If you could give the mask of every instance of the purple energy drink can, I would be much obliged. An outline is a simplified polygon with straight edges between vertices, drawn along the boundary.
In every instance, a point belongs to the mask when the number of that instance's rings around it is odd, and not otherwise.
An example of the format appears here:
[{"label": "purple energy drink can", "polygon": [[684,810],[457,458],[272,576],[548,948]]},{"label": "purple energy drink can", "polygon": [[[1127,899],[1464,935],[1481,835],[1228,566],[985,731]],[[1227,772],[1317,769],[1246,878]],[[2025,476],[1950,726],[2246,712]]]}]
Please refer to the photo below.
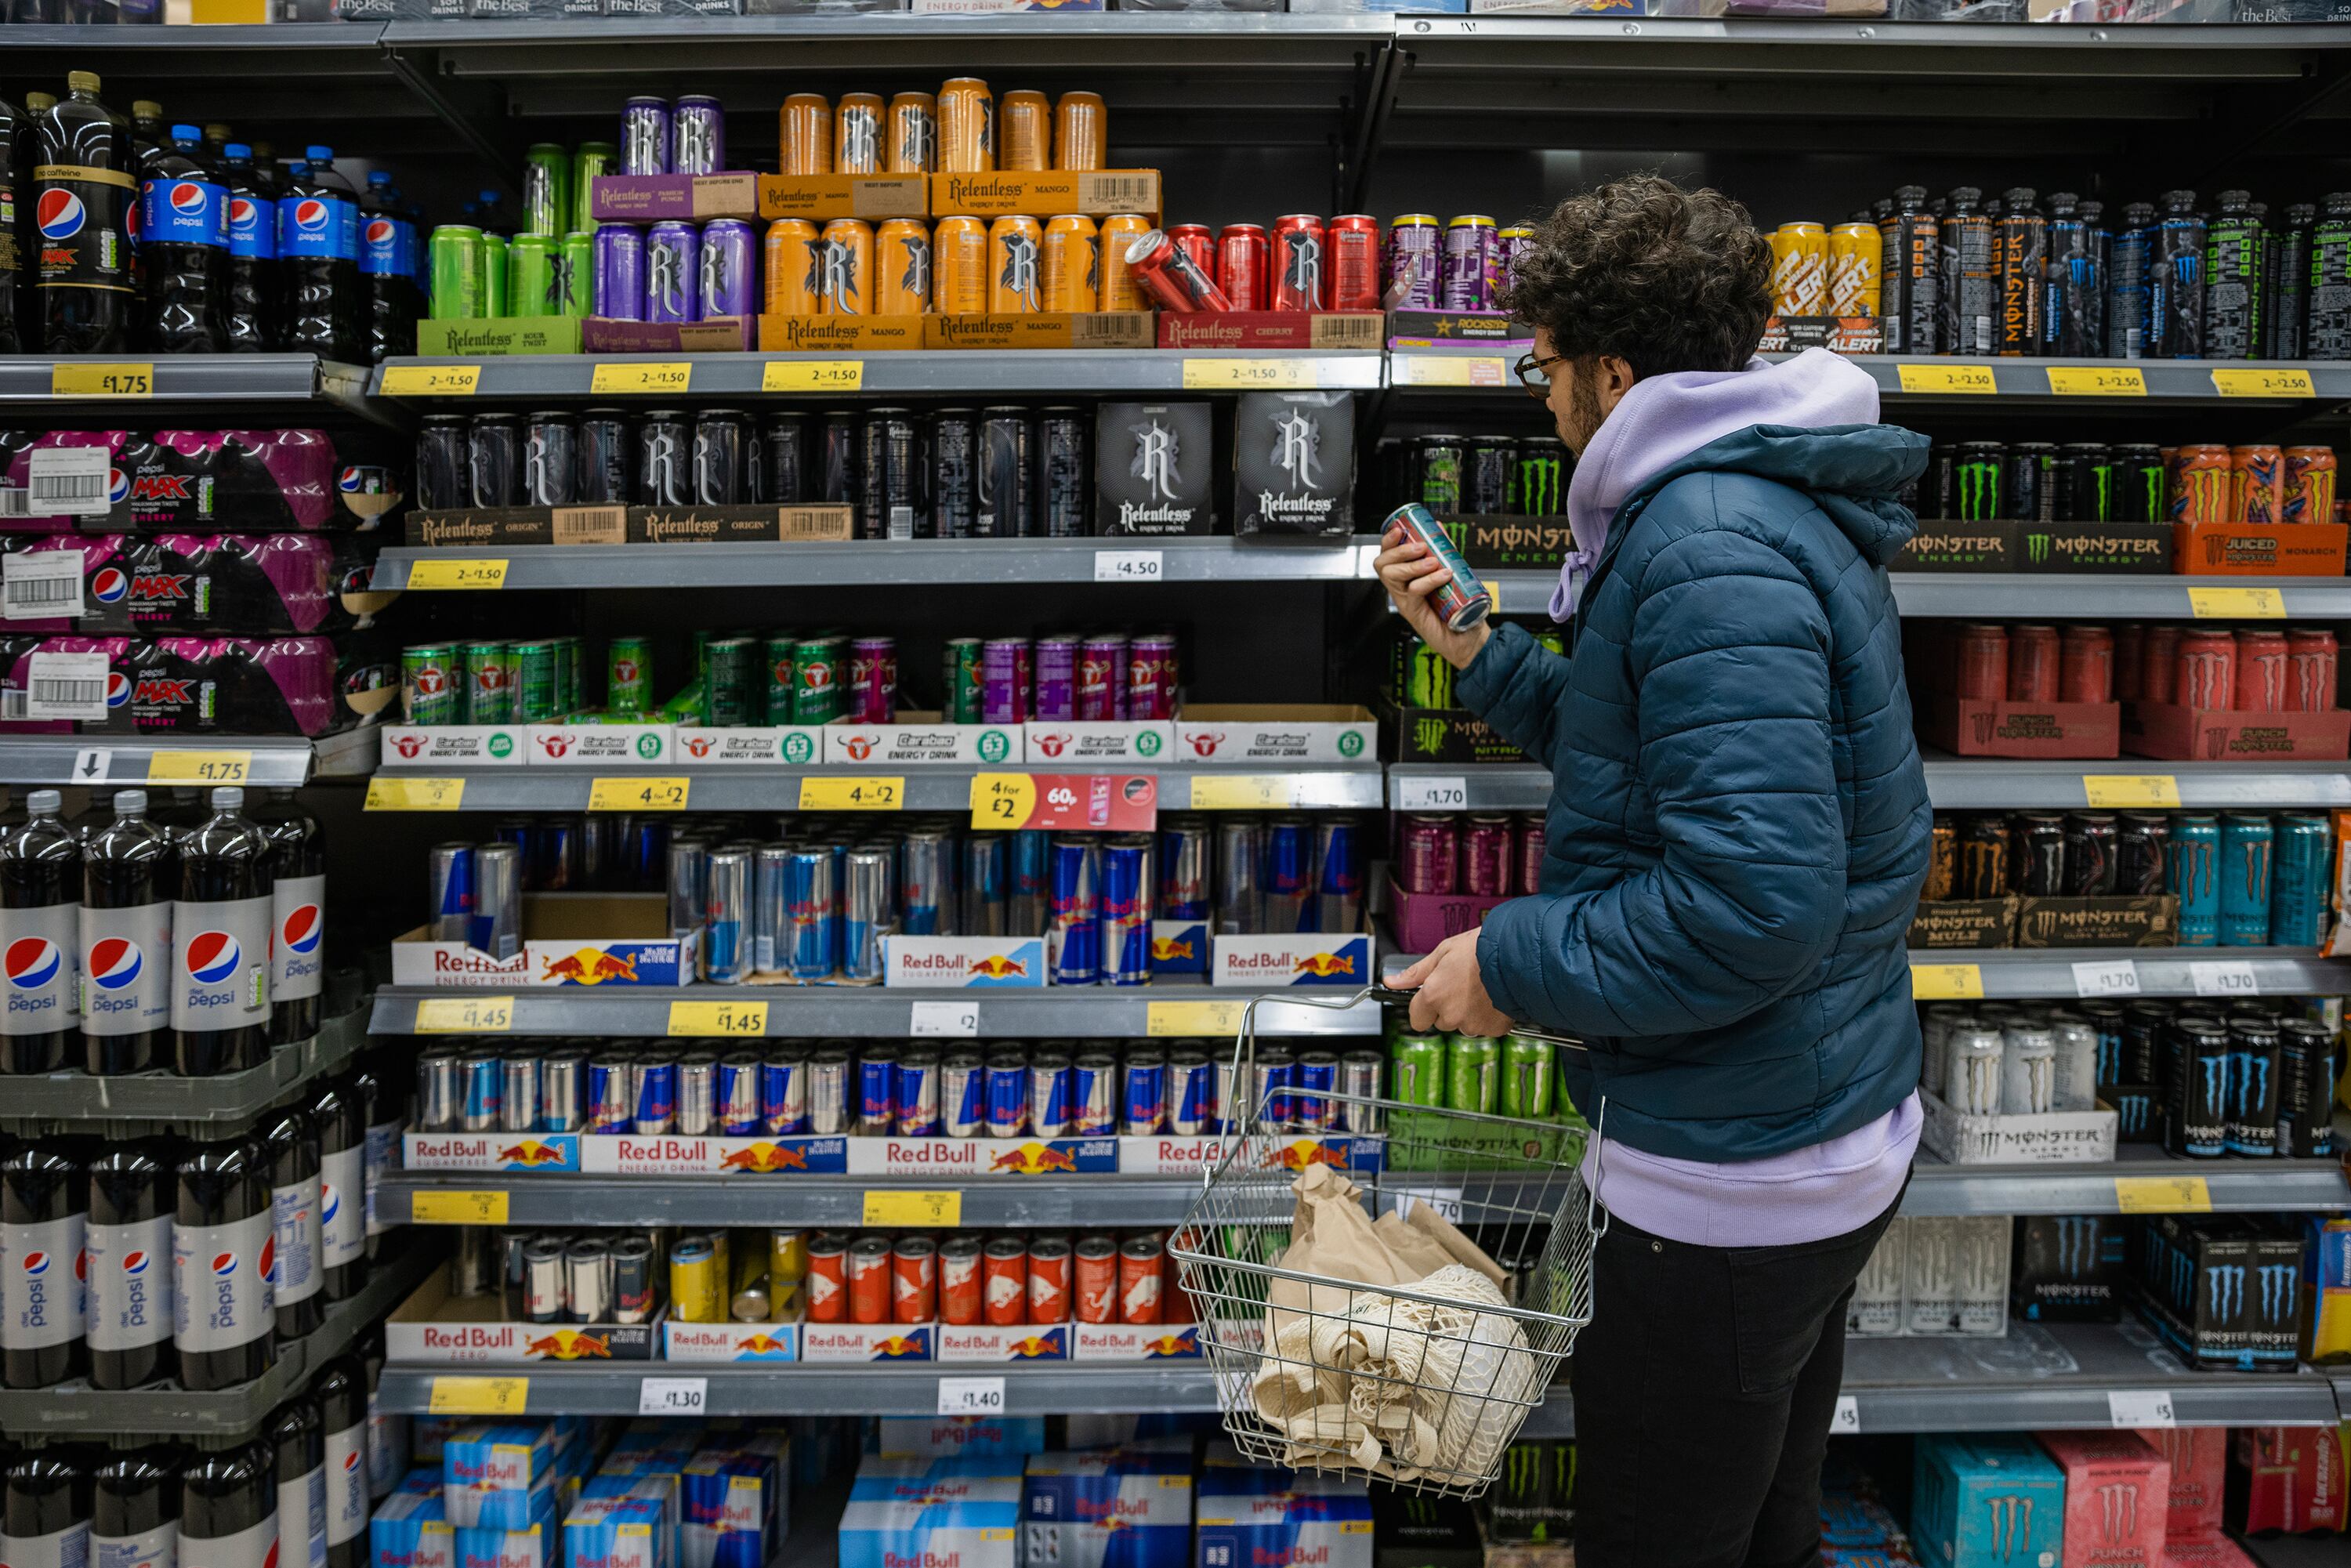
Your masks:
[{"label": "purple energy drink can", "polygon": [[738,1052],[723,1057],[717,1064],[717,1082],[715,1105],[716,1131],[724,1136],[756,1136],[764,1130],[763,1096],[763,1065],[757,1053]]},{"label": "purple energy drink can", "polygon": [[700,320],[756,316],[758,308],[755,297],[758,248],[752,224],[741,219],[721,218],[705,224],[700,237],[699,278]]},{"label": "purple energy drink can", "polygon": [[632,176],[673,173],[672,156],[671,112],[666,101],[657,97],[643,96],[629,98],[623,108],[620,173]]},{"label": "purple energy drink can", "polygon": [[1039,722],[1067,723],[1079,719],[1078,702],[1080,639],[1074,635],[1061,634],[1040,638],[1034,647],[1034,711],[1030,717]]},{"label": "purple energy drink can", "polygon": [[1443,241],[1441,308],[1482,311],[1491,305],[1487,285],[1495,231],[1492,219],[1459,215],[1449,222]]},{"label": "purple energy drink can", "polygon": [[1119,1063],[1116,1056],[1107,1051],[1089,1051],[1079,1054],[1071,1066],[1070,1082],[1071,1134],[1081,1136],[1105,1134],[1116,1130],[1113,1109],[1116,1100]]},{"label": "purple energy drink can", "polygon": [[1457,891],[1458,877],[1458,830],[1453,818],[1447,815],[1422,814],[1405,818],[1397,860],[1397,883],[1405,891],[1417,894],[1451,894]]},{"label": "purple energy drink can", "polygon": [[1031,645],[1024,639],[988,639],[982,644],[981,680],[982,723],[989,725],[1022,724],[1029,718],[1031,673]]},{"label": "purple energy drink can", "polygon": [[1387,276],[1392,288],[1401,280],[1403,290],[1392,303],[1395,308],[1437,309],[1441,297],[1442,231],[1435,215],[1405,214],[1392,221],[1387,238]]},{"label": "purple energy drink can", "polygon": [[939,1097],[941,1129],[946,1136],[956,1138],[974,1138],[988,1130],[987,1074],[983,1057],[976,1051],[961,1050],[948,1053],[939,1067]]},{"label": "purple energy drink can", "polygon": [[852,722],[876,725],[893,724],[896,719],[897,681],[896,643],[893,637],[856,637],[851,644],[849,699],[845,716]]},{"label": "purple energy drink can", "polygon": [[591,290],[592,313],[602,319],[642,320],[645,299],[643,236],[634,226],[610,223],[600,225],[595,234]]},{"label": "purple energy drink can", "polygon": [[716,98],[691,94],[676,99],[674,112],[673,152],[668,172],[682,174],[705,175],[719,173],[726,169],[724,110]]},{"label": "purple energy drink can", "polygon": [[1102,635],[1084,638],[1079,655],[1076,718],[1081,722],[1123,721],[1126,717],[1127,639],[1122,635]]},{"label": "purple energy drink can", "polygon": [[1129,644],[1126,682],[1128,719],[1138,722],[1173,719],[1176,711],[1177,679],[1176,638],[1165,633],[1137,634]]},{"label": "purple energy drink can", "polygon": [[1030,1072],[1028,1062],[1018,1050],[990,1051],[985,1059],[985,1117],[987,1135],[999,1138],[1022,1137],[1028,1127]]},{"label": "purple energy drink can", "polygon": [[1155,880],[1152,869],[1153,844],[1149,835],[1133,834],[1111,839],[1099,852],[1100,880],[1098,928],[1102,981],[1117,985],[1142,985],[1150,979],[1150,927]]},{"label": "purple energy drink can", "polygon": [[653,225],[646,234],[644,245],[644,284],[643,320],[659,323],[699,321],[699,236],[693,224],[670,220]]},{"label": "purple energy drink can", "polygon": [[1088,839],[1055,838],[1049,843],[1048,946],[1050,983],[1060,985],[1094,985],[1101,977],[1099,909],[1100,860],[1095,844]]}]

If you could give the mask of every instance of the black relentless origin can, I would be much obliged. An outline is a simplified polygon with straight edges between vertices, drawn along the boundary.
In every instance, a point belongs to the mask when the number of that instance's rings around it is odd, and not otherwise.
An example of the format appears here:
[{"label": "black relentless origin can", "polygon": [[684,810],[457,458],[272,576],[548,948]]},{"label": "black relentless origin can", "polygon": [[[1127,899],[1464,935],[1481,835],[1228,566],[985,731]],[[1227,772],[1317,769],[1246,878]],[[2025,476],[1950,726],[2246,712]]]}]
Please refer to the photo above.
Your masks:
[{"label": "black relentless origin can", "polygon": [[983,410],[979,436],[976,532],[979,538],[1033,538],[1038,532],[1035,507],[1035,461],[1031,425],[1025,409],[997,407]]},{"label": "black relentless origin can", "polygon": [[2053,472],[2053,519],[2059,522],[2102,523],[2115,521],[2115,473],[2110,447],[2099,443],[2067,443],[2061,449]]},{"label": "black relentless origin can", "polygon": [[1090,508],[1095,486],[1089,444],[1092,417],[1068,407],[1048,407],[1041,412],[1039,423],[1040,504],[1042,533],[1049,538],[1081,538],[1091,533]]},{"label": "black relentless origin can", "polygon": [[2335,1054],[2332,1036],[2322,1025],[2307,1019],[2287,1019],[2278,1023],[2279,1047],[2276,1155],[2292,1158],[2319,1158],[2333,1155],[2332,1113]]},{"label": "black relentless origin can", "polygon": [[643,416],[637,433],[634,494],[637,506],[680,507],[691,504],[691,436],[684,414],[677,410],[651,411]]},{"label": "black relentless origin can", "polygon": [[2057,448],[2053,443],[2022,442],[2008,444],[2002,463],[2001,517],[2007,520],[2046,522],[2053,520],[2053,477]]},{"label": "black relentless origin can", "polygon": [[818,434],[818,450],[813,460],[818,493],[811,498],[828,504],[857,505],[860,487],[860,418],[853,411],[826,411]]},{"label": "black relentless origin can", "polygon": [[431,511],[459,508],[471,505],[470,469],[466,427],[462,415],[436,414],[423,418],[417,437],[415,468],[415,503],[421,510]]},{"label": "black relentless origin can", "polygon": [[520,488],[518,426],[512,414],[491,413],[474,415],[467,434],[468,504],[477,507],[510,507],[519,504]]},{"label": "black relentless origin can", "polygon": [[578,465],[576,427],[569,414],[552,412],[528,413],[523,426],[522,504],[536,507],[566,507],[575,500]]},{"label": "black relentless origin can", "polygon": [[631,446],[626,415],[615,409],[590,409],[580,416],[578,425],[575,499],[580,505],[626,506],[630,501]]},{"label": "black relentless origin can", "polygon": [[696,415],[693,436],[690,486],[693,502],[699,506],[733,506],[744,504],[750,498],[750,458],[747,417],[737,410],[705,410]]},{"label": "black relentless origin can", "polygon": [[976,537],[976,503],[977,438],[974,412],[967,408],[939,409],[932,417],[930,433],[933,538],[959,538]]},{"label": "black relentless origin can", "polygon": [[920,427],[911,409],[882,408],[872,411],[867,427],[865,497],[859,514],[862,526],[869,516],[878,520],[882,532],[870,536],[899,540],[930,536],[930,521],[924,494],[925,473]]},{"label": "black relentless origin can", "polygon": [[782,506],[802,505],[810,500],[807,464],[808,416],[798,413],[769,413],[765,422],[760,455],[765,470],[763,501]]}]

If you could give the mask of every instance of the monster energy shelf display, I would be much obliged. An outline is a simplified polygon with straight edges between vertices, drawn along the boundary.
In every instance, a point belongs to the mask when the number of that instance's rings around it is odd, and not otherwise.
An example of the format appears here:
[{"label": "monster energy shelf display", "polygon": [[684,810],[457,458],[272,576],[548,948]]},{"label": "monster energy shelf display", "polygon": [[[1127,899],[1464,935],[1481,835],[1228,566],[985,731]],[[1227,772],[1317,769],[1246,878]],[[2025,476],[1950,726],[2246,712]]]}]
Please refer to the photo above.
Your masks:
[{"label": "monster energy shelf display", "polygon": [[1345,538],[1353,532],[1353,428],[1352,394],[1344,392],[1247,392],[1238,401],[1235,421],[1235,533]]},{"label": "monster energy shelf display", "polygon": [[[1104,402],[1098,409],[1096,436],[1096,532],[1104,535],[1205,535],[1212,530],[1211,482],[1212,449],[1210,405],[1205,402],[1157,403]],[[1340,452],[1352,450],[1352,434],[1340,443]],[[1344,461],[1337,451],[1332,460]]]}]

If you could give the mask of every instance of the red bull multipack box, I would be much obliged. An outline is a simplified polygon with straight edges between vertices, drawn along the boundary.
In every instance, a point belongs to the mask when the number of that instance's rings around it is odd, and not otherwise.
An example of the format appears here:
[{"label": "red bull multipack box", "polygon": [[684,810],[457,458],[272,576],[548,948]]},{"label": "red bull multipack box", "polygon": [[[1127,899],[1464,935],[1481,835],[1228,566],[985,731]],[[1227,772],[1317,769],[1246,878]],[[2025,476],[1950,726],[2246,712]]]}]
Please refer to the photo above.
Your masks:
[{"label": "red bull multipack box", "polygon": [[947,1416],[932,1417],[878,1417],[872,1452],[883,1458],[898,1458],[1025,1457],[1044,1451],[1044,1418],[977,1416]]},{"label": "red bull multipack box", "polygon": [[546,1511],[522,1528],[483,1526],[457,1529],[455,1532],[455,1568],[558,1568],[559,1535],[554,1498],[550,1490]]},{"label": "red bull multipack box", "polygon": [[443,1448],[444,1502],[449,1522],[459,1529],[487,1528],[527,1531],[538,1518],[554,1511],[554,1429],[545,1423],[474,1424],[449,1433]]},{"label": "red bull multipack box", "polygon": [[1367,1486],[1364,1480],[1259,1466],[1243,1458],[1228,1442],[1211,1443],[1196,1478],[1195,1568],[1257,1568],[1269,1563],[1299,1568],[1371,1568],[1374,1558],[1374,1526]]},{"label": "red bull multipack box", "polygon": [[1191,1443],[1187,1437],[1165,1437],[1122,1448],[1034,1455],[1027,1460],[1022,1507],[1023,1546],[1028,1563],[1054,1564],[1061,1568],[1186,1568],[1192,1523]]},{"label": "red bull multipack box", "polygon": [[681,1530],[681,1568],[765,1568],[771,1553],[789,1530],[784,1507],[782,1479],[788,1473],[789,1439],[781,1437],[782,1456],[765,1446],[707,1445],[682,1471],[684,1520]]},{"label": "red bull multipack box", "polygon": [[455,1531],[447,1520],[441,1491],[441,1477],[436,1470],[412,1471],[410,1479],[422,1476],[431,1480],[431,1492],[413,1490],[405,1483],[375,1507],[370,1524],[370,1542],[374,1568],[455,1568]]},{"label": "red bull multipack box", "polygon": [[841,1521],[837,1541],[839,1568],[1017,1568],[1022,1559],[1018,1542],[1023,1480],[1021,1462],[1014,1458],[895,1458],[870,1457],[862,1463]]},{"label": "red bull multipack box", "polygon": [[1961,1434],[1921,1436],[1915,1448],[1911,1538],[1923,1568],[2022,1568],[2057,1563],[2062,1547],[2065,1497],[2064,1473],[2030,1437],[2011,1434],[1988,1435]]},{"label": "red bull multipack box", "polygon": [[675,1525],[654,1485],[601,1476],[590,1479],[565,1518],[563,1534],[564,1568],[671,1568]]}]

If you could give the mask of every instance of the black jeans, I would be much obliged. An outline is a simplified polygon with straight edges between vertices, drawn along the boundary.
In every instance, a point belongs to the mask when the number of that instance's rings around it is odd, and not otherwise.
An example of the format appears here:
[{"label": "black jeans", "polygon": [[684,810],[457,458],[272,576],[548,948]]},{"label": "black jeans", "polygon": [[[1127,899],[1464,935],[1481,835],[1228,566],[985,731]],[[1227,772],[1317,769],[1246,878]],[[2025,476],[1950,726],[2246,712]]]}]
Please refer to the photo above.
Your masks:
[{"label": "black jeans", "polygon": [[1855,1281],[1901,1200],[1863,1228],[1826,1240],[1781,1247],[1718,1249],[1667,1240],[1614,1218],[1596,1249],[1592,1322],[1578,1337],[1571,1364],[1578,1465],[1575,1540],[1578,1568],[1808,1568],[1820,1561],[1820,1474],[1843,1371],[1845,1310]]}]

